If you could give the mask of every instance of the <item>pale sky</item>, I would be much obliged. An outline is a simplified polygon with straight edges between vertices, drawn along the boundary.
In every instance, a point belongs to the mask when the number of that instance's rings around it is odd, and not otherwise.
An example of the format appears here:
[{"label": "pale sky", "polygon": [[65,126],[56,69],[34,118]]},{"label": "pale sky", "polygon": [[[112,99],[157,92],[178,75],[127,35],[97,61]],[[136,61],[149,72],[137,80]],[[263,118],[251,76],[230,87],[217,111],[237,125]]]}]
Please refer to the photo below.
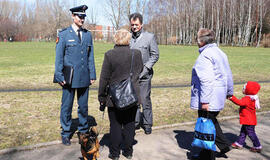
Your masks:
[{"label": "pale sky", "polygon": [[[77,1],[77,6],[85,4],[88,6],[87,14],[90,15],[90,12],[93,7],[94,14],[95,12],[97,16],[97,24],[102,25],[112,26],[109,20],[107,19],[106,18],[104,11],[104,7],[105,3],[104,2],[105,0],[75,0],[76,1]],[[71,5],[73,5],[73,0],[72,0]]]},{"label": "pale sky", "polygon": [[[69,1],[69,3],[71,6],[72,7],[82,5],[84,4],[88,6],[88,10],[86,12],[87,15],[90,15],[92,9],[92,7],[94,12],[97,17],[97,24],[100,25],[112,26],[109,20],[107,19],[106,18],[104,11],[105,0],[62,0],[65,1]],[[26,2],[30,4],[36,1],[37,0],[24,0],[24,2]],[[11,1],[13,0],[9,0]]]}]

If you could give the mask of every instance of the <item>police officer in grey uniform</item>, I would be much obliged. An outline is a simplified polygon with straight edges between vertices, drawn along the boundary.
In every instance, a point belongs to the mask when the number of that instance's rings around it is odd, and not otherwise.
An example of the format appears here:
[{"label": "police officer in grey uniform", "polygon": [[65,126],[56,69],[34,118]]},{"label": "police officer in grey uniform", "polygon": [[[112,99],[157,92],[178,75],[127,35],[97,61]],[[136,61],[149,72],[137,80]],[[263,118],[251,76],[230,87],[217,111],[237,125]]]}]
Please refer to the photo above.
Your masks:
[{"label": "police officer in grey uniform", "polygon": [[[88,7],[85,5],[84,5],[69,9],[72,13],[73,24],[59,32],[57,40],[56,48],[55,69],[55,81],[59,83],[62,87],[63,94],[62,95],[62,100],[60,117],[60,121],[62,129],[61,135],[62,137],[62,143],[65,145],[71,145],[70,140],[72,135],[71,130],[72,117],[71,117],[75,91],[77,91],[78,111],[78,118],[79,120],[78,131],[82,133],[86,133],[89,128],[87,120],[88,116],[88,99],[89,87],[96,79],[96,75],[94,59],[93,50],[93,45],[91,32],[87,30],[82,28],[84,21],[86,16],[85,11]],[[71,85],[67,85],[67,83],[64,78],[63,70],[64,66],[72,66],[74,70],[73,75],[72,81]]]},{"label": "police officer in grey uniform", "polygon": [[151,95],[151,80],[153,76],[153,70],[152,68],[159,58],[159,51],[157,43],[154,34],[144,31],[142,27],[143,22],[143,18],[141,14],[139,13],[134,13],[129,16],[130,26],[131,24],[132,38],[130,44],[131,48],[140,50],[141,52],[144,65],[144,69],[140,75],[140,92],[143,110],[142,114],[141,112],[140,114],[140,109],[139,107],[136,116],[136,129],[143,128],[145,132],[145,134],[151,134],[152,130],[153,121],[152,106],[150,95]]}]

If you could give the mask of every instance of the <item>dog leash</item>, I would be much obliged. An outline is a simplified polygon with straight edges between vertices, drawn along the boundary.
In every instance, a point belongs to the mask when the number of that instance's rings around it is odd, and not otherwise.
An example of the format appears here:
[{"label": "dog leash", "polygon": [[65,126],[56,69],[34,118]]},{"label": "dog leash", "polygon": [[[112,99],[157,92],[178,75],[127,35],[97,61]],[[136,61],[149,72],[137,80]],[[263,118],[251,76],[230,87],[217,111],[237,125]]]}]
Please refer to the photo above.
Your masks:
[{"label": "dog leash", "polygon": [[103,123],[104,119],[104,118],[106,107],[105,110],[102,112],[101,117],[101,123],[102,123],[104,124],[99,126],[101,126],[99,130],[99,133],[103,132],[103,131],[105,127],[104,122]]},{"label": "dog leash", "polygon": [[[99,133],[102,133],[105,127],[105,123],[104,125],[105,122],[103,122],[104,120],[104,118],[106,107],[105,108],[101,115],[101,123],[104,123],[99,125],[100,126]],[[100,146],[99,150],[100,152],[100,154],[103,150],[104,146]]]}]

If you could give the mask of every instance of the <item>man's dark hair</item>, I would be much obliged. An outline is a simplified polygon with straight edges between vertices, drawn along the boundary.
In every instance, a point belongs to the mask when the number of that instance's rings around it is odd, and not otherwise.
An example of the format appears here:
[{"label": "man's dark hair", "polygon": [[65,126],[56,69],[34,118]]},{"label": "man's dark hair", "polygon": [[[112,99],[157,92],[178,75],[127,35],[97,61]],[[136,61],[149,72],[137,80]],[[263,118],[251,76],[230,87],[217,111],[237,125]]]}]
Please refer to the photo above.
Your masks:
[{"label": "man's dark hair", "polygon": [[136,20],[138,18],[141,24],[143,23],[143,18],[141,14],[139,13],[134,13],[129,16],[129,21],[133,20],[131,19]]}]

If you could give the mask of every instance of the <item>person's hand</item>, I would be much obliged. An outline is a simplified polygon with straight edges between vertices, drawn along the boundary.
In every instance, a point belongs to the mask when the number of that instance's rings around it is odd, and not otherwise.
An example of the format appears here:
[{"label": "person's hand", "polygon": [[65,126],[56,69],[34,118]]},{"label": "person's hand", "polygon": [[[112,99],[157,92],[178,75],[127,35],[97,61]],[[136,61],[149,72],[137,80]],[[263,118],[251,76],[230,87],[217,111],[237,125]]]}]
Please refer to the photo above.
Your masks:
[{"label": "person's hand", "polygon": [[66,81],[61,81],[63,82],[59,82],[58,84],[63,87],[66,83]]},{"label": "person's hand", "polygon": [[207,103],[202,103],[202,110],[208,111],[209,109],[209,104]]},{"label": "person's hand", "polygon": [[105,103],[101,102],[100,105],[99,109],[102,113],[104,111],[106,106]]},{"label": "person's hand", "polygon": [[230,100],[231,99],[233,95],[227,95],[227,97],[226,98]]},{"label": "person's hand", "polygon": [[140,74],[139,78],[141,79],[145,77],[149,72],[149,69],[148,68],[144,66],[143,70]]},{"label": "person's hand", "polygon": [[90,84],[93,84],[95,81],[96,80],[90,80]]}]

